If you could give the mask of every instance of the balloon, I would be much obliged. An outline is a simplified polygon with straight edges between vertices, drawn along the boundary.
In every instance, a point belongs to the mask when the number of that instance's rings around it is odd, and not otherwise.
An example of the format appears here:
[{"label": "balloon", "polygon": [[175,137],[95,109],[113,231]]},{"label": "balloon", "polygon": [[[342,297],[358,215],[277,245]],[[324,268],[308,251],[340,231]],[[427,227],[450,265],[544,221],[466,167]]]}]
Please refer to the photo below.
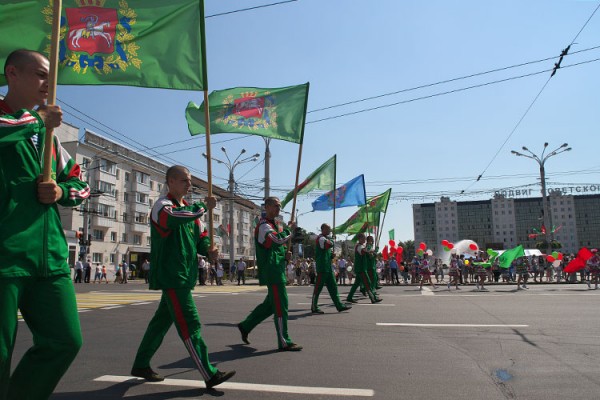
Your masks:
[{"label": "balloon", "polygon": [[551,263],[553,263],[555,261],[555,257],[552,256],[554,255],[548,255],[547,257],[547,261]]},{"label": "balloon", "polygon": [[420,256],[422,256],[424,252],[423,249],[418,249],[416,253]]},{"label": "balloon", "polygon": [[558,253],[558,260],[561,260],[562,262],[563,258],[563,254],[562,253]]},{"label": "balloon", "polygon": [[448,243],[447,248],[448,246],[448,249],[452,250],[454,248],[454,244],[452,243]]},{"label": "balloon", "polygon": [[389,240],[389,242],[388,242],[390,246],[390,247],[394,248],[392,247],[396,247],[396,244],[394,240]]},{"label": "balloon", "polygon": [[553,258],[558,259],[558,252],[554,251],[553,253],[552,251],[552,257],[555,257]]},{"label": "balloon", "polygon": [[399,269],[401,270],[399,271],[404,271],[405,267],[402,265],[400,265]]},{"label": "balloon", "polygon": [[444,245],[443,250],[447,252],[451,250],[449,247],[445,246]]},{"label": "balloon", "polygon": [[430,256],[434,255],[433,254],[433,251],[430,249],[428,249],[425,253]]},{"label": "balloon", "polygon": [[478,249],[477,245],[473,243],[472,243],[469,245],[469,249],[475,251]]},{"label": "balloon", "polygon": [[391,247],[389,250],[389,253],[392,257],[395,253],[396,255],[397,249],[395,247]]},{"label": "balloon", "polygon": [[470,263],[470,261],[468,260],[466,260],[464,261],[465,265],[469,265]]},{"label": "balloon", "polygon": [[419,246],[419,249],[424,250],[422,251],[426,250],[427,247],[425,243],[423,242],[421,242]]},{"label": "balloon", "polygon": [[496,254],[496,253],[493,249],[489,248],[487,250],[487,254],[490,256],[492,256]]},{"label": "balloon", "polygon": [[555,260],[552,264],[555,268],[559,267],[561,263],[561,262],[560,258],[559,260]]},{"label": "balloon", "polygon": [[397,247],[396,250],[397,254],[402,254],[403,252],[403,248],[401,247]]},{"label": "balloon", "polygon": [[449,242],[446,240],[442,240],[441,244],[444,246],[447,246]]}]

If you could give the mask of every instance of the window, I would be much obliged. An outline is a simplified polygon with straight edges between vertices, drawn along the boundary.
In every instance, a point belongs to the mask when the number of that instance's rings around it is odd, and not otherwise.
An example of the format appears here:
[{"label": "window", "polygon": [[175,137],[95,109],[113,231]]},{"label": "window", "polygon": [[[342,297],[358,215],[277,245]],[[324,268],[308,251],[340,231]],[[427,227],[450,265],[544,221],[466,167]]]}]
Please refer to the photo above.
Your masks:
[{"label": "window", "polygon": [[116,212],[115,207],[100,203],[100,204],[97,205],[97,214],[104,217],[111,218],[115,218],[116,216]]},{"label": "window", "polygon": [[146,246],[150,247],[151,245],[151,236],[147,236],[146,239],[147,239],[146,242]]},{"label": "window", "polygon": [[92,262],[95,263],[102,263],[102,253],[92,253]]},{"label": "window", "polygon": [[151,199],[149,199],[149,205],[151,209],[153,205],[153,200]]},{"label": "window", "polygon": [[130,174],[129,172],[125,172],[125,182],[129,182],[130,178]]},{"label": "window", "polygon": [[125,211],[122,216],[123,220],[123,222],[128,222],[128,215]]},{"label": "window", "polygon": [[157,191],[161,191],[162,189],[162,185],[161,183],[157,183]]},{"label": "window", "polygon": [[108,174],[116,175],[116,163],[113,162],[105,159],[100,159],[99,162],[99,169],[103,172],[110,173]]},{"label": "window", "polygon": [[150,180],[150,189],[153,190],[154,190],[154,181]]},{"label": "window", "polygon": [[142,236],[134,233],[133,240],[134,245],[141,245],[142,240]]},{"label": "window", "polygon": [[135,218],[135,222],[138,223],[145,224],[147,221],[147,217],[146,213],[144,213],[136,212],[134,218]]},{"label": "window", "polygon": [[116,172],[116,179],[118,180],[120,176],[120,169],[117,169]]},{"label": "window", "polygon": [[107,182],[101,181],[97,181],[96,184],[96,189],[104,194],[111,196],[115,196],[115,185],[112,184]]},{"label": "window", "polygon": [[129,201],[129,196],[128,192],[124,192],[124,200],[125,202]]},{"label": "window", "polygon": [[146,184],[148,184],[149,180],[149,175],[139,171],[134,171],[135,178],[137,183]]},{"label": "window", "polygon": [[110,263],[113,264],[115,263],[115,254],[110,254]]},{"label": "window", "polygon": [[110,238],[111,242],[116,242],[117,238],[117,233],[113,231],[111,231],[110,234]]},{"label": "window", "polygon": [[101,230],[97,229],[93,229],[93,233],[92,236],[94,240],[100,241],[104,241],[104,232]]},{"label": "window", "polygon": [[121,242],[126,243],[127,243],[127,235],[126,233],[122,233],[122,237]]},{"label": "window", "polygon": [[148,194],[137,192],[136,193],[136,202],[143,204],[148,204]]},{"label": "window", "polygon": [[82,159],[81,166],[83,169],[87,169],[89,168],[91,164],[91,160],[88,158],[85,157]]}]

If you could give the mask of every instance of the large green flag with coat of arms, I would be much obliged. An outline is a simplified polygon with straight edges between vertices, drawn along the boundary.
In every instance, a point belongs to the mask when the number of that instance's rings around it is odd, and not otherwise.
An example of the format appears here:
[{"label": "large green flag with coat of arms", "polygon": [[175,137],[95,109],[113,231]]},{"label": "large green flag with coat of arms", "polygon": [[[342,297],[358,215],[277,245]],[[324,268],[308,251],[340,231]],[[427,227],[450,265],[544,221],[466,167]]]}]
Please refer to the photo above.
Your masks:
[{"label": "large green flag with coat of arms", "polygon": [[[240,87],[214,91],[208,96],[210,117],[210,133],[239,133],[257,135],[301,144],[307,106],[309,83],[294,86],[278,88],[268,88]],[[205,107],[204,102],[199,106],[193,102],[189,102],[186,108],[186,117],[190,135],[206,134]]]},{"label": "large green flag with coat of arms", "polygon": [[355,234],[368,229],[379,226],[380,213],[386,213],[391,193],[391,188],[384,192],[368,199],[366,204],[362,206],[345,222],[339,226],[334,228],[334,233],[338,234],[340,233]]},{"label": "large green flag with coat of arms", "polygon": [[[301,183],[297,186],[297,194],[304,194],[316,189],[333,190],[335,187],[335,180],[336,154],[320,166]],[[294,190],[291,190],[281,202],[281,207],[282,209],[294,198]]]},{"label": "large green flag with coat of arms", "polygon": [[[63,0],[61,13],[58,70],[58,84],[73,85],[115,85],[194,90],[204,90],[207,86],[204,38],[204,8],[202,0]],[[4,65],[6,58],[11,51],[18,49],[35,50],[49,56],[52,19],[52,0],[0,0],[0,65]],[[0,86],[6,84],[5,76],[0,74]]]}]

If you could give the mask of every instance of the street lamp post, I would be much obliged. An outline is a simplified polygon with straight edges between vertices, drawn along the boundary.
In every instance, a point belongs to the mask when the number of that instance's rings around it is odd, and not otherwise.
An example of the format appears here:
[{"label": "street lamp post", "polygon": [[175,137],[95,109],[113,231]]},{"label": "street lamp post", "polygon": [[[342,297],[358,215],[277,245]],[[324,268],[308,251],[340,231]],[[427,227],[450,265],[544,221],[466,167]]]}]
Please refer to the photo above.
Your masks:
[{"label": "street lamp post", "polygon": [[[230,261],[229,269],[231,270],[235,261],[235,245],[234,241],[235,233],[235,225],[233,219],[233,214],[234,194],[235,188],[234,171],[237,166],[246,162],[257,161],[260,156],[258,153],[248,157],[240,159],[240,157],[247,151],[243,148],[239,154],[232,162],[227,153],[225,148],[221,146],[221,149],[225,155],[227,162],[211,157],[214,161],[227,167],[229,171],[228,187],[229,195],[229,221],[230,229],[229,233]],[[203,155],[206,159],[207,156],[204,152]]]},{"label": "street lamp post", "polygon": [[538,163],[540,172],[541,187],[543,214],[543,222],[545,226],[546,232],[547,248],[546,253],[547,255],[551,253],[551,245],[554,239],[553,236],[551,212],[550,208],[548,204],[548,200],[546,192],[545,163],[549,158],[572,149],[565,143],[547,154],[545,154],[548,145],[545,141],[541,155],[539,156],[530,151],[527,147],[523,146],[521,149],[529,154],[524,154],[513,150],[511,153],[517,156],[521,156],[535,160]]}]

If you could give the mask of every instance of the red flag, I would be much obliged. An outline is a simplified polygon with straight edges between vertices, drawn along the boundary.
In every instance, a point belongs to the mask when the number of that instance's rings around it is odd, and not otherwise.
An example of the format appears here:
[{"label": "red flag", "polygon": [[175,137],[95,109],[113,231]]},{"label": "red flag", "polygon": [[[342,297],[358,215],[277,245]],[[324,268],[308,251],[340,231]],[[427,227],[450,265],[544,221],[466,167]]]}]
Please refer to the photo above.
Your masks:
[{"label": "red flag", "polygon": [[584,246],[579,251],[576,258],[571,261],[564,269],[564,272],[569,273],[573,273],[585,268],[587,260],[589,260],[592,256],[592,252]]},{"label": "red flag", "polygon": [[388,246],[386,245],[383,250],[382,253],[382,257],[384,261],[387,261],[389,257],[388,248]]}]

